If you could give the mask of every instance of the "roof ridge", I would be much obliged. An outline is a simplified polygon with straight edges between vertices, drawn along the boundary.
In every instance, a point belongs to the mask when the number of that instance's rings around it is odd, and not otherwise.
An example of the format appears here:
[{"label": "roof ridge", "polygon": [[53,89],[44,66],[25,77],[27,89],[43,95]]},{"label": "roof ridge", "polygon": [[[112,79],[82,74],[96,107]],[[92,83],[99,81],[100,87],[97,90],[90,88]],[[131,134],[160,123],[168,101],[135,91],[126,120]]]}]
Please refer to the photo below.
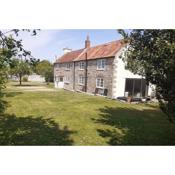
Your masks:
[{"label": "roof ridge", "polygon": [[110,44],[116,42],[121,42],[122,39],[118,40],[116,40],[105,43],[96,45],[89,48],[93,48],[96,47]]},{"label": "roof ridge", "polygon": [[119,50],[122,46],[122,39],[118,40],[116,40],[108,42],[94,46],[93,46],[89,48],[84,48],[72,51],[62,55],[62,56],[57,59],[58,62],[71,62],[84,60],[85,54],[87,51],[88,53],[88,57],[92,59],[103,57],[110,57],[115,55]]},{"label": "roof ridge", "polygon": [[84,48],[76,50],[73,50],[67,53],[62,55],[61,57],[67,54],[78,51],[83,50],[83,51],[86,50],[96,47],[102,46],[105,45],[116,42],[120,42],[122,39],[118,40],[116,40],[105,43],[96,45],[89,48],[88,49]]},{"label": "roof ridge", "polygon": [[84,49],[82,48],[83,49],[73,50],[71,51],[62,55],[62,56],[70,53],[80,51]]}]

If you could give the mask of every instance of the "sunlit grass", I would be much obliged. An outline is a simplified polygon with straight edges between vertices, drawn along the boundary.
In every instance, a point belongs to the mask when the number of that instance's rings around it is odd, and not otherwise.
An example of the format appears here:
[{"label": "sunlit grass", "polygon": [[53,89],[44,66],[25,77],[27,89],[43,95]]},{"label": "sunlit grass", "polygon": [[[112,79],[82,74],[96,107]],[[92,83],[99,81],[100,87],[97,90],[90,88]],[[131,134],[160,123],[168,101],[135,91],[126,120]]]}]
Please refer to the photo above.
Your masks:
[{"label": "sunlit grass", "polygon": [[[69,135],[73,145],[168,145],[175,144],[174,133],[175,135],[175,125],[170,123],[165,115],[160,111],[156,105],[132,104],[122,103],[102,97],[93,96],[61,90],[50,92],[29,92],[20,90],[12,83],[8,84],[6,100],[9,102],[9,106],[6,112],[8,114],[14,114],[18,118],[24,118],[28,116],[32,116],[32,118],[37,118],[41,117],[44,119],[51,119],[63,129],[65,126],[71,131]],[[46,139],[45,145],[51,143]],[[34,85],[38,84],[31,84]]]}]

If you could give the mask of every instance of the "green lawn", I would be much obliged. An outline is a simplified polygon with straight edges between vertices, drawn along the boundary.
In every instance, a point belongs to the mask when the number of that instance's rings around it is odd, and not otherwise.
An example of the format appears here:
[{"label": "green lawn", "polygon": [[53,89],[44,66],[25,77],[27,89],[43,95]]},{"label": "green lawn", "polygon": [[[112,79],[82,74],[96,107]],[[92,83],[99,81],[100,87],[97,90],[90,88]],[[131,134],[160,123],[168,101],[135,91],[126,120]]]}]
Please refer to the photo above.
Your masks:
[{"label": "green lawn", "polygon": [[3,145],[175,145],[175,141],[174,137],[175,133],[175,124],[170,123],[165,115],[158,109],[156,105],[132,104],[121,103],[119,102],[101,97],[93,96],[61,90],[56,90],[52,92],[28,92],[19,89],[12,83],[8,85],[6,99],[9,105],[6,111],[6,115],[0,117],[0,144]]}]

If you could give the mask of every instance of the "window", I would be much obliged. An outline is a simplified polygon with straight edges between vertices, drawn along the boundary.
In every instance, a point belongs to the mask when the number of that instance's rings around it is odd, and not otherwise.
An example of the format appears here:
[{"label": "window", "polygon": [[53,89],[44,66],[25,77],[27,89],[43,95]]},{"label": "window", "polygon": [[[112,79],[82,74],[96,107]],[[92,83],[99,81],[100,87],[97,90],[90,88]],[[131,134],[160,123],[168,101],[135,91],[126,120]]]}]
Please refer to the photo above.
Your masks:
[{"label": "window", "polygon": [[79,77],[79,83],[80,85],[84,85],[85,83],[85,77],[81,75]]},{"label": "window", "polygon": [[59,77],[57,76],[55,76],[55,81],[59,81]]},{"label": "window", "polygon": [[59,68],[59,64],[57,64],[59,63],[55,64],[54,68],[55,66],[55,68]]},{"label": "window", "polygon": [[59,77],[59,81],[62,82],[63,82],[63,77]]},{"label": "window", "polygon": [[65,84],[66,83],[70,83],[70,79],[69,76],[65,76],[64,79]]},{"label": "window", "polygon": [[101,60],[97,60],[97,70],[104,70],[106,66],[106,60],[104,59],[99,59]]},{"label": "window", "polygon": [[63,77],[61,76],[62,77],[58,76],[55,76],[55,81],[60,82],[64,81],[63,80]]},{"label": "window", "polygon": [[126,96],[141,97],[145,97],[147,94],[146,89],[147,85],[146,84],[146,80],[144,79],[138,79],[126,78],[125,89],[125,96],[128,97]]},{"label": "window", "polygon": [[102,78],[97,78],[96,81],[96,87],[99,88],[104,88],[104,79]]},{"label": "window", "polygon": [[70,70],[71,65],[72,64],[68,63],[64,66],[66,66],[66,70]]},{"label": "window", "polygon": [[80,70],[84,70],[85,68],[85,62],[80,62],[79,64],[79,68]]}]

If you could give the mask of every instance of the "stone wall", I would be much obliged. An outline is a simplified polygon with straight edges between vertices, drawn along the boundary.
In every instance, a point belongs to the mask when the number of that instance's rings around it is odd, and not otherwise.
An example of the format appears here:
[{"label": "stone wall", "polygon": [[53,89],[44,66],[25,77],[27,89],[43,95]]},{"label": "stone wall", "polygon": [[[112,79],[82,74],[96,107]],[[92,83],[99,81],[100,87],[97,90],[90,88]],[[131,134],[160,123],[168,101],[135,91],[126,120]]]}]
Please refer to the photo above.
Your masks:
[{"label": "stone wall", "polygon": [[[95,93],[96,85],[96,80],[98,77],[104,79],[104,88],[108,90],[107,96],[110,98],[112,98],[112,89],[113,71],[113,64],[114,58],[107,58],[106,61],[106,66],[105,70],[97,70],[97,60],[88,60],[87,73],[88,78],[87,79],[87,92],[90,93],[94,94]],[[69,76],[70,78],[70,82],[68,83],[64,83],[64,88],[70,90],[80,91],[84,91],[85,89],[85,85],[79,84],[79,77],[81,74],[84,78],[85,76],[85,68],[84,70],[80,70],[80,66],[79,65],[80,61],[72,63],[71,62],[71,66],[70,70],[66,70],[66,66],[63,62],[58,68],[55,63],[54,74],[56,76]],[[75,70],[74,68],[75,65]],[[75,78],[74,76],[75,74]]]},{"label": "stone wall", "polygon": [[[73,79],[74,67],[73,63],[70,63],[70,69],[67,69],[66,66],[67,63],[58,63],[54,65],[54,75],[55,79],[57,77],[63,77],[64,81],[64,88],[68,90],[73,90]],[[69,77],[69,82],[65,82],[65,77]]]},{"label": "stone wall", "polygon": [[96,85],[96,79],[99,78],[103,78],[104,80],[104,88],[108,90],[108,94],[107,95],[110,99],[112,96],[112,79],[113,73],[112,75],[113,69],[113,62],[114,58],[107,58],[106,61],[106,66],[105,70],[97,70],[97,60],[89,60],[88,63],[88,74],[87,72],[88,76],[87,83],[88,84],[87,88],[87,92],[90,93],[95,93]]},{"label": "stone wall", "polygon": [[84,85],[79,84],[79,77],[81,74],[84,78],[85,76],[85,68],[84,70],[80,70],[80,65],[79,67],[80,60],[79,62],[75,62],[75,90],[78,91],[84,91]]},{"label": "stone wall", "polygon": [[[111,98],[112,96],[112,86],[113,66],[113,62],[114,58],[107,58],[106,61],[106,66],[105,70],[97,70],[97,60],[88,60],[87,73],[87,92],[90,93],[94,94],[95,93],[96,85],[96,79],[99,77],[104,79],[104,88],[108,90],[108,92],[107,96]],[[75,90],[78,91],[82,91],[84,90],[83,85],[80,85],[78,81],[80,75],[84,76],[85,78],[85,70],[80,70],[79,65],[80,62],[75,62]]]}]

